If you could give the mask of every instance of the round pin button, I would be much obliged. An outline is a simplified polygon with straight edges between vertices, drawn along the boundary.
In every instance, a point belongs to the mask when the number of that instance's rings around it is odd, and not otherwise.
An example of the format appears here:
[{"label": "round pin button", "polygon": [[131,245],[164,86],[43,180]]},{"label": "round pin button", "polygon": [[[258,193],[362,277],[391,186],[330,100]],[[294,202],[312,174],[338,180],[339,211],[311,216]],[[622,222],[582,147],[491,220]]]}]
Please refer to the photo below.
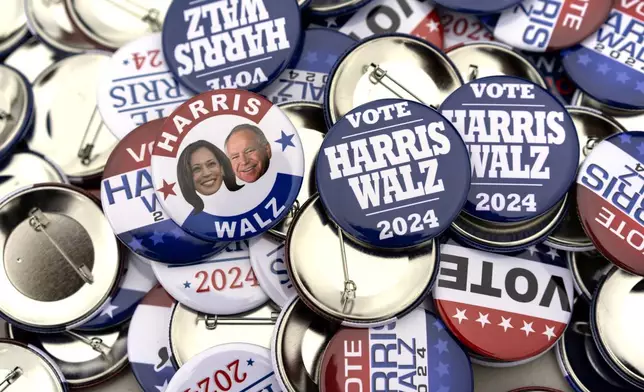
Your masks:
[{"label": "round pin button", "polygon": [[599,251],[609,260],[622,268],[640,275],[644,274],[644,220],[641,207],[644,194],[644,132],[625,132],[608,137],[594,147],[580,168],[577,180],[577,205],[582,226]]},{"label": "round pin button", "polygon": [[491,1],[469,0],[435,0],[436,3],[449,9],[464,13],[485,14],[496,13],[520,3],[523,0],[497,0]]},{"label": "round pin button", "polygon": [[443,29],[444,39],[444,47],[447,51],[458,45],[473,42],[485,42],[494,41],[494,37],[484,26],[476,15],[456,12],[445,8],[438,8],[438,11]]},{"label": "round pin button", "polygon": [[247,242],[237,242],[231,244],[218,254],[199,264],[176,266],[152,262],[152,267],[157,278],[163,287],[178,301],[197,311],[218,315],[226,315],[238,313],[253,309],[267,301],[267,297],[260,287],[251,266]]},{"label": "round pin button", "polygon": [[572,277],[562,252],[541,245],[533,246],[519,253],[504,255],[476,250],[451,241],[441,246],[441,258],[439,274],[433,293],[437,310],[451,332],[472,352],[485,357],[506,362],[527,360],[535,357],[551,348],[562,334],[570,321],[574,290]]},{"label": "round pin button", "polygon": [[522,79],[504,76],[498,76],[479,79],[460,88],[447,98],[441,106],[441,113],[453,123],[463,138],[469,151],[472,168],[472,183],[464,211],[477,218],[501,223],[526,221],[540,216],[561,202],[574,180],[579,162],[579,143],[573,121],[561,103],[545,89]]},{"label": "round pin button", "polygon": [[292,297],[296,295],[296,291],[288,275],[285,260],[285,246],[284,241],[276,238],[268,233],[263,235],[249,240],[250,262],[261,288],[269,297],[274,303],[281,307]]},{"label": "round pin button", "polygon": [[596,292],[591,308],[590,323],[593,337],[601,354],[610,367],[625,380],[640,389],[644,386],[644,363],[642,359],[642,344],[639,338],[641,334],[641,319],[637,311],[633,311],[643,305],[639,293],[643,278],[618,268],[614,268],[602,280]]},{"label": "round pin button", "polygon": [[295,128],[283,111],[259,95],[242,90],[220,90],[201,94],[181,105],[165,122],[152,150],[152,177],[158,199],[164,209],[176,223],[191,234],[208,241],[238,241],[256,236],[270,229],[287,215],[301,188],[304,172],[304,155],[301,141]]},{"label": "round pin button", "polygon": [[6,65],[0,65],[0,83],[3,93],[0,99],[0,159],[5,159],[9,153],[25,136],[29,129],[33,125],[34,109],[34,96],[31,86],[24,76],[18,71]]},{"label": "round pin button", "polygon": [[[420,304],[432,285],[437,271],[438,246],[435,240],[425,246],[406,253],[379,252],[371,248],[365,248],[352,241],[345,240],[341,230],[328,218],[318,197],[313,197],[300,208],[289,231],[285,249],[287,269],[300,298],[315,312],[328,319],[347,326],[363,328],[371,326],[383,325],[408,313]],[[341,262],[329,263],[333,258]]]},{"label": "round pin button", "polygon": [[56,363],[69,385],[74,388],[83,388],[99,384],[114,376],[128,365],[127,350],[128,322],[114,328],[90,333],[70,331],[58,334],[39,334],[22,330],[10,325],[10,333],[13,339],[24,343],[43,351]]},{"label": "round pin button", "polygon": [[36,107],[39,113],[35,120],[34,130],[26,139],[29,148],[44,155],[60,166],[72,182],[81,182],[99,177],[102,172],[111,151],[118,141],[103,124],[96,106],[96,94],[98,75],[102,67],[110,61],[106,54],[96,52],[91,54],[76,55],[64,59],[52,65],[42,72],[33,83]]},{"label": "round pin button", "polygon": [[67,178],[61,170],[45,158],[38,154],[30,152],[18,152],[12,154],[0,164],[0,195],[6,195],[15,191],[23,187],[41,183],[67,183]]},{"label": "round pin button", "polygon": [[109,50],[116,50],[127,43],[152,32],[161,32],[164,18],[172,0],[130,0],[126,2],[118,2],[107,0],[100,0],[89,2],[81,0],[62,0],[73,25],[89,40],[95,44]]},{"label": "round pin button", "polygon": [[102,118],[106,126],[117,138],[121,139],[136,127],[156,119],[167,117],[178,106],[191,97],[192,93],[180,85],[177,80],[169,70],[161,49],[161,33],[144,36],[123,46],[113,55],[101,74],[98,90],[97,104]]},{"label": "round pin button", "polygon": [[516,6],[507,9],[498,15],[490,15],[482,17],[483,22],[491,29],[496,39],[518,49],[534,52],[554,51],[568,48],[582,41],[596,31],[606,20],[612,7],[612,2],[603,0],[565,0],[554,2],[545,2],[541,0],[524,0]]},{"label": "round pin button", "polygon": [[232,3],[215,0],[195,2],[174,1],[170,6],[164,24],[163,37],[163,50],[168,66],[182,84],[197,94],[210,90],[237,88],[253,91],[260,91],[278,77],[291,61],[300,45],[301,22],[299,6],[295,0],[251,1]]},{"label": "round pin button", "polygon": [[155,286],[143,299],[137,307],[130,323],[127,344],[128,358],[134,375],[140,386],[144,392],[154,392],[165,391],[176,370],[172,362],[169,338],[170,321],[175,300],[167,294],[161,286]]},{"label": "round pin button", "polygon": [[599,101],[614,106],[627,109],[644,109],[644,69],[641,58],[637,48],[641,41],[641,34],[632,30],[633,26],[641,25],[644,21],[641,5],[642,1],[630,1],[604,2],[605,5],[614,5],[608,18],[604,24],[579,45],[567,51],[562,54],[564,67],[571,78],[583,91]]},{"label": "round pin button", "polygon": [[26,77],[29,82],[33,82],[40,73],[55,62],[65,57],[44,44],[36,37],[31,37],[18,47],[4,60],[4,64],[19,70]]},{"label": "round pin button", "polygon": [[324,90],[327,83],[329,73],[337,60],[345,51],[356,43],[354,39],[344,34],[334,30],[325,28],[309,28],[303,32],[301,53],[296,60],[291,62],[278,78],[260,92],[263,95],[274,103],[279,103],[299,101],[322,103]]},{"label": "round pin button", "polygon": [[339,119],[358,106],[380,99],[391,99],[398,98],[420,102],[432,107],[438,107],[448,95],[462,85],[462,80],[458,71],[442,51],[424,40],[404,34],[388,34],[365,39],[348,51],[339,59],[329,77],[329,82],[325,91],[325,112],[327,125],[331,126]]},{"label": "round pin button", "polygon": [[280,389],[275,378],[270,359],[270,353],[268,349],[257,345],[241,343],[231,343],[210,348],[196,356],[179,369],[169,384],[167,390],[174,391],[199,390],[206,380],[216,385],[221,385],[221,389],[228,388],[232,391],[244,391],[254,388],[258,390],[280,391]]},{"label": "round pin button", "polygon": [[388,99],[375,101],[355,108],[335,123],[323,141],[316,165],[316,178],[321,200],[331,219],[348,235],[366,246],[391,249],[409,248],[423,244],[445,231],[460,212],[466,200],[470,181],[470,170],[467,150],[460,136],[450,122],[433,109],[412,101]]},{"label": "round pin button", "polygon": [[23,391],[62,392],[67,392],[67,385],[62,373],[50,357],[32,346],[17,342],[5,339],[0,339],[0,385],[9,386],[13,389]]},{"label": "round pin button", "polygon": [[97,203],[76,188],[64,185],[42,184],[22,189],[6,196],[0,203],[0,218],[5,222],[0,234],[4,240],[0,245],[4,268],[0,269],[0,288],[4,294],[0,297],[0,311],[3,317],[20,328],[36,332],[54,332],[72,329],[85,323],[101,312],[115,289],[122,272],[118,245],[109,225]]},{"label": "round pin button", "polygon": [[125,258],[126,270],[117,290],[107,301],[101,312],[97,316],[80,326],[77,330],[89,331],[100,330],[116,326],[130,320],[138,304],[142,299],[157,283],[156,278],[150,266],[142,261],[135,253],[128,250],[122,252]]},{"label": "round pin button", "polygon": [[372,0],[348,17],[343,17],[336,27],[341,32],[357,40],[361,40],[376,35],[388,33],[402,33],[414,36],[429,42],[439,48],[443,48],[443,31],[436,7],[432,2],[422,2],[411,0]]},{"label": "round pin button", "polygon": [[23,0],[9,0],[3,4],[3,8],[2,23],[0,23],[0,58],[4,57],[7,55],[29,36],[29,31],[27,27]]},{"label": "round pin button", "polygon": [[144,258],[175,265],[188,264],[203,260],[219,252],[226,246],[228,242],[207,242],[192,236],[181,229],[168,215],[161,206],[153,186],[150,166],[151,158],[150,151],[155,139],[160,134],[164,119],[157,119],[146,123],[138,127],[122,139],[113,150],[106,164],[101,185],[101,197],[103,210],[118,238],[132,251]]},{"label": "round pin button", "polygon": [[[431,392],[455,391],[466,392],[474,390],[471,364],[469,359],[457,341],[451,336],[443,323],[434,314],[423,309],[417,309],[401,319],[378,328],[363,329],[343,328],[338,331],[329,343],[322,357],[320,388],[320,392],[338,392],[348,390],[350,385],[366,392],[377,391],[383,384],[395,390],[403,390],[409,387],[409,379],[402,375],[410,376],[417,388]],[[398,377],[391,376],[398,373]]]}]

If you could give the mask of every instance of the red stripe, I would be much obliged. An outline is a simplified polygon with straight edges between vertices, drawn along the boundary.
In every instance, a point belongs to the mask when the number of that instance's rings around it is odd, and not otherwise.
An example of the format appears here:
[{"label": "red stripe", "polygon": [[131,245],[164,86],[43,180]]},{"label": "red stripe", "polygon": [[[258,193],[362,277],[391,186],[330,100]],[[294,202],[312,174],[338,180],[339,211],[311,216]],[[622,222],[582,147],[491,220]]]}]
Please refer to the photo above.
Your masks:
[{"label": "red stripe", "polygon": [[[136,128],[122,139],[111,153],[104,170],[103,178],[107,178],[143,168],[150,167],[151,158],[149,144],[154,142],[161,129],[165,119],[163,118],[150,121]],[[138,158],[142,158],[140,162],[136,162]],[[128,149],[132,150],[129,153]],[[138,157],[135,160],[134,156]]]},{"label": "red stripe", "polygon": [[161,285],[157,285],[151,290],[148,293],[142,300],[140,303],[142,305],[146,305],[164,307],[169,308],[173,306],[176,302],[165,290]]},{"label": "red stripe", "polygon": [[369,329],[358,329],[346,328],[338,331],[334,336],[327,347],[323,357],[322,370],[323,379],[321,385],[321,392],[366,392],[370,391],[370,362]]},{"label": "red stripe", "polygon": [[614,8],[639,20],[644,20],[644,0],[614,0]]},{"label": "red stripe", "polygon": [[[440,21],[437,11],[434,9],[433,11],[426,15],[426,17],[420,21],[420,23],[412,30],[410,34],[425,40],[433,44],[442,50],[444,44],[443,37],[443,27]],[[433,22],[437,24],[438,28],[433,33],[427,25],[429,22]]]},{"label": "red stripe", "polygon": [[581,40],[594,32],[602,25],[605,20],[607,15],[612,7],[611,2],[606,0],[565,0],[563,4],[548,47],[559,49],[571,42],[571,36]]}]

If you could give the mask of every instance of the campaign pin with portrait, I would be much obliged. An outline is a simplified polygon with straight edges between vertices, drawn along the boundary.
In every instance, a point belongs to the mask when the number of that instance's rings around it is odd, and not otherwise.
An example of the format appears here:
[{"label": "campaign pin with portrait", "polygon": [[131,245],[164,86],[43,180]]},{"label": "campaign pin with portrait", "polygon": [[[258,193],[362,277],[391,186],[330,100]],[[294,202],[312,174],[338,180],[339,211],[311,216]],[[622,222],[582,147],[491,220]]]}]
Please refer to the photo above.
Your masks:
[{"label": "campaign pin with portrait", "polygon": [[256,236],[270,229],[287,215],[299,192],[304,177],[304,155],[302,145],[296,129],[283,111],[262,96],[243,90],[230,89],[206,92],[191,99],[175,110],[165,122],[152,150],[152,178],[160,204],[174,221],[191,234],[208,241],[238,241]]}]

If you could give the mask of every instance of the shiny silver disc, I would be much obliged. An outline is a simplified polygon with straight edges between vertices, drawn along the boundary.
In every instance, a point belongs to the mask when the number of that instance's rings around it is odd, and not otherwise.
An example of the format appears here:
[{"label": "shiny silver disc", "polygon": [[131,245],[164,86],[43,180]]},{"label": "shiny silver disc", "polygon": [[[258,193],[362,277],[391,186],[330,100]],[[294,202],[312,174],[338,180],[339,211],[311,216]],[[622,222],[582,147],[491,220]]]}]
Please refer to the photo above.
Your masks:
[{"label": "shiny silver disc", "polygon": [[625,128],[629,130],[640,130],[644,121],[644,111],[640,110],[627,110],[610,106],[600,102],[578,89],[571,101],[571,105],[587,107],[598,110],[602,113],[613,118]]},{"label": "shiny silver disc", "polygon": [[14,380],[6,390],[8,392],[18,391],[59,392],[63,392],[67,390],[63,384],[62,377],[53,363],[31,348],[19,343],[7,340],[0,340],[0,380],[8,379]]}]

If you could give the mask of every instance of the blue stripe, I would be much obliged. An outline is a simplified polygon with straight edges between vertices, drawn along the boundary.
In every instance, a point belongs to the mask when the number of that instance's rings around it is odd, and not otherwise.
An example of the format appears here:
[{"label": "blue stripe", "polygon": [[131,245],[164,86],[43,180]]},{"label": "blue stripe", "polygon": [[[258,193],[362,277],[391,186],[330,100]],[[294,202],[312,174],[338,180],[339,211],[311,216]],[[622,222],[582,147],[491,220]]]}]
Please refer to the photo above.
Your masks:
[{"label": "blue stripe", "polygon": [[271,372],[260,379],[259,379],[252,384],[245,388],[240,391],[241,392],[245,392],[254,387],[258,384],[265,380],[274,375],[274,372]]}]

